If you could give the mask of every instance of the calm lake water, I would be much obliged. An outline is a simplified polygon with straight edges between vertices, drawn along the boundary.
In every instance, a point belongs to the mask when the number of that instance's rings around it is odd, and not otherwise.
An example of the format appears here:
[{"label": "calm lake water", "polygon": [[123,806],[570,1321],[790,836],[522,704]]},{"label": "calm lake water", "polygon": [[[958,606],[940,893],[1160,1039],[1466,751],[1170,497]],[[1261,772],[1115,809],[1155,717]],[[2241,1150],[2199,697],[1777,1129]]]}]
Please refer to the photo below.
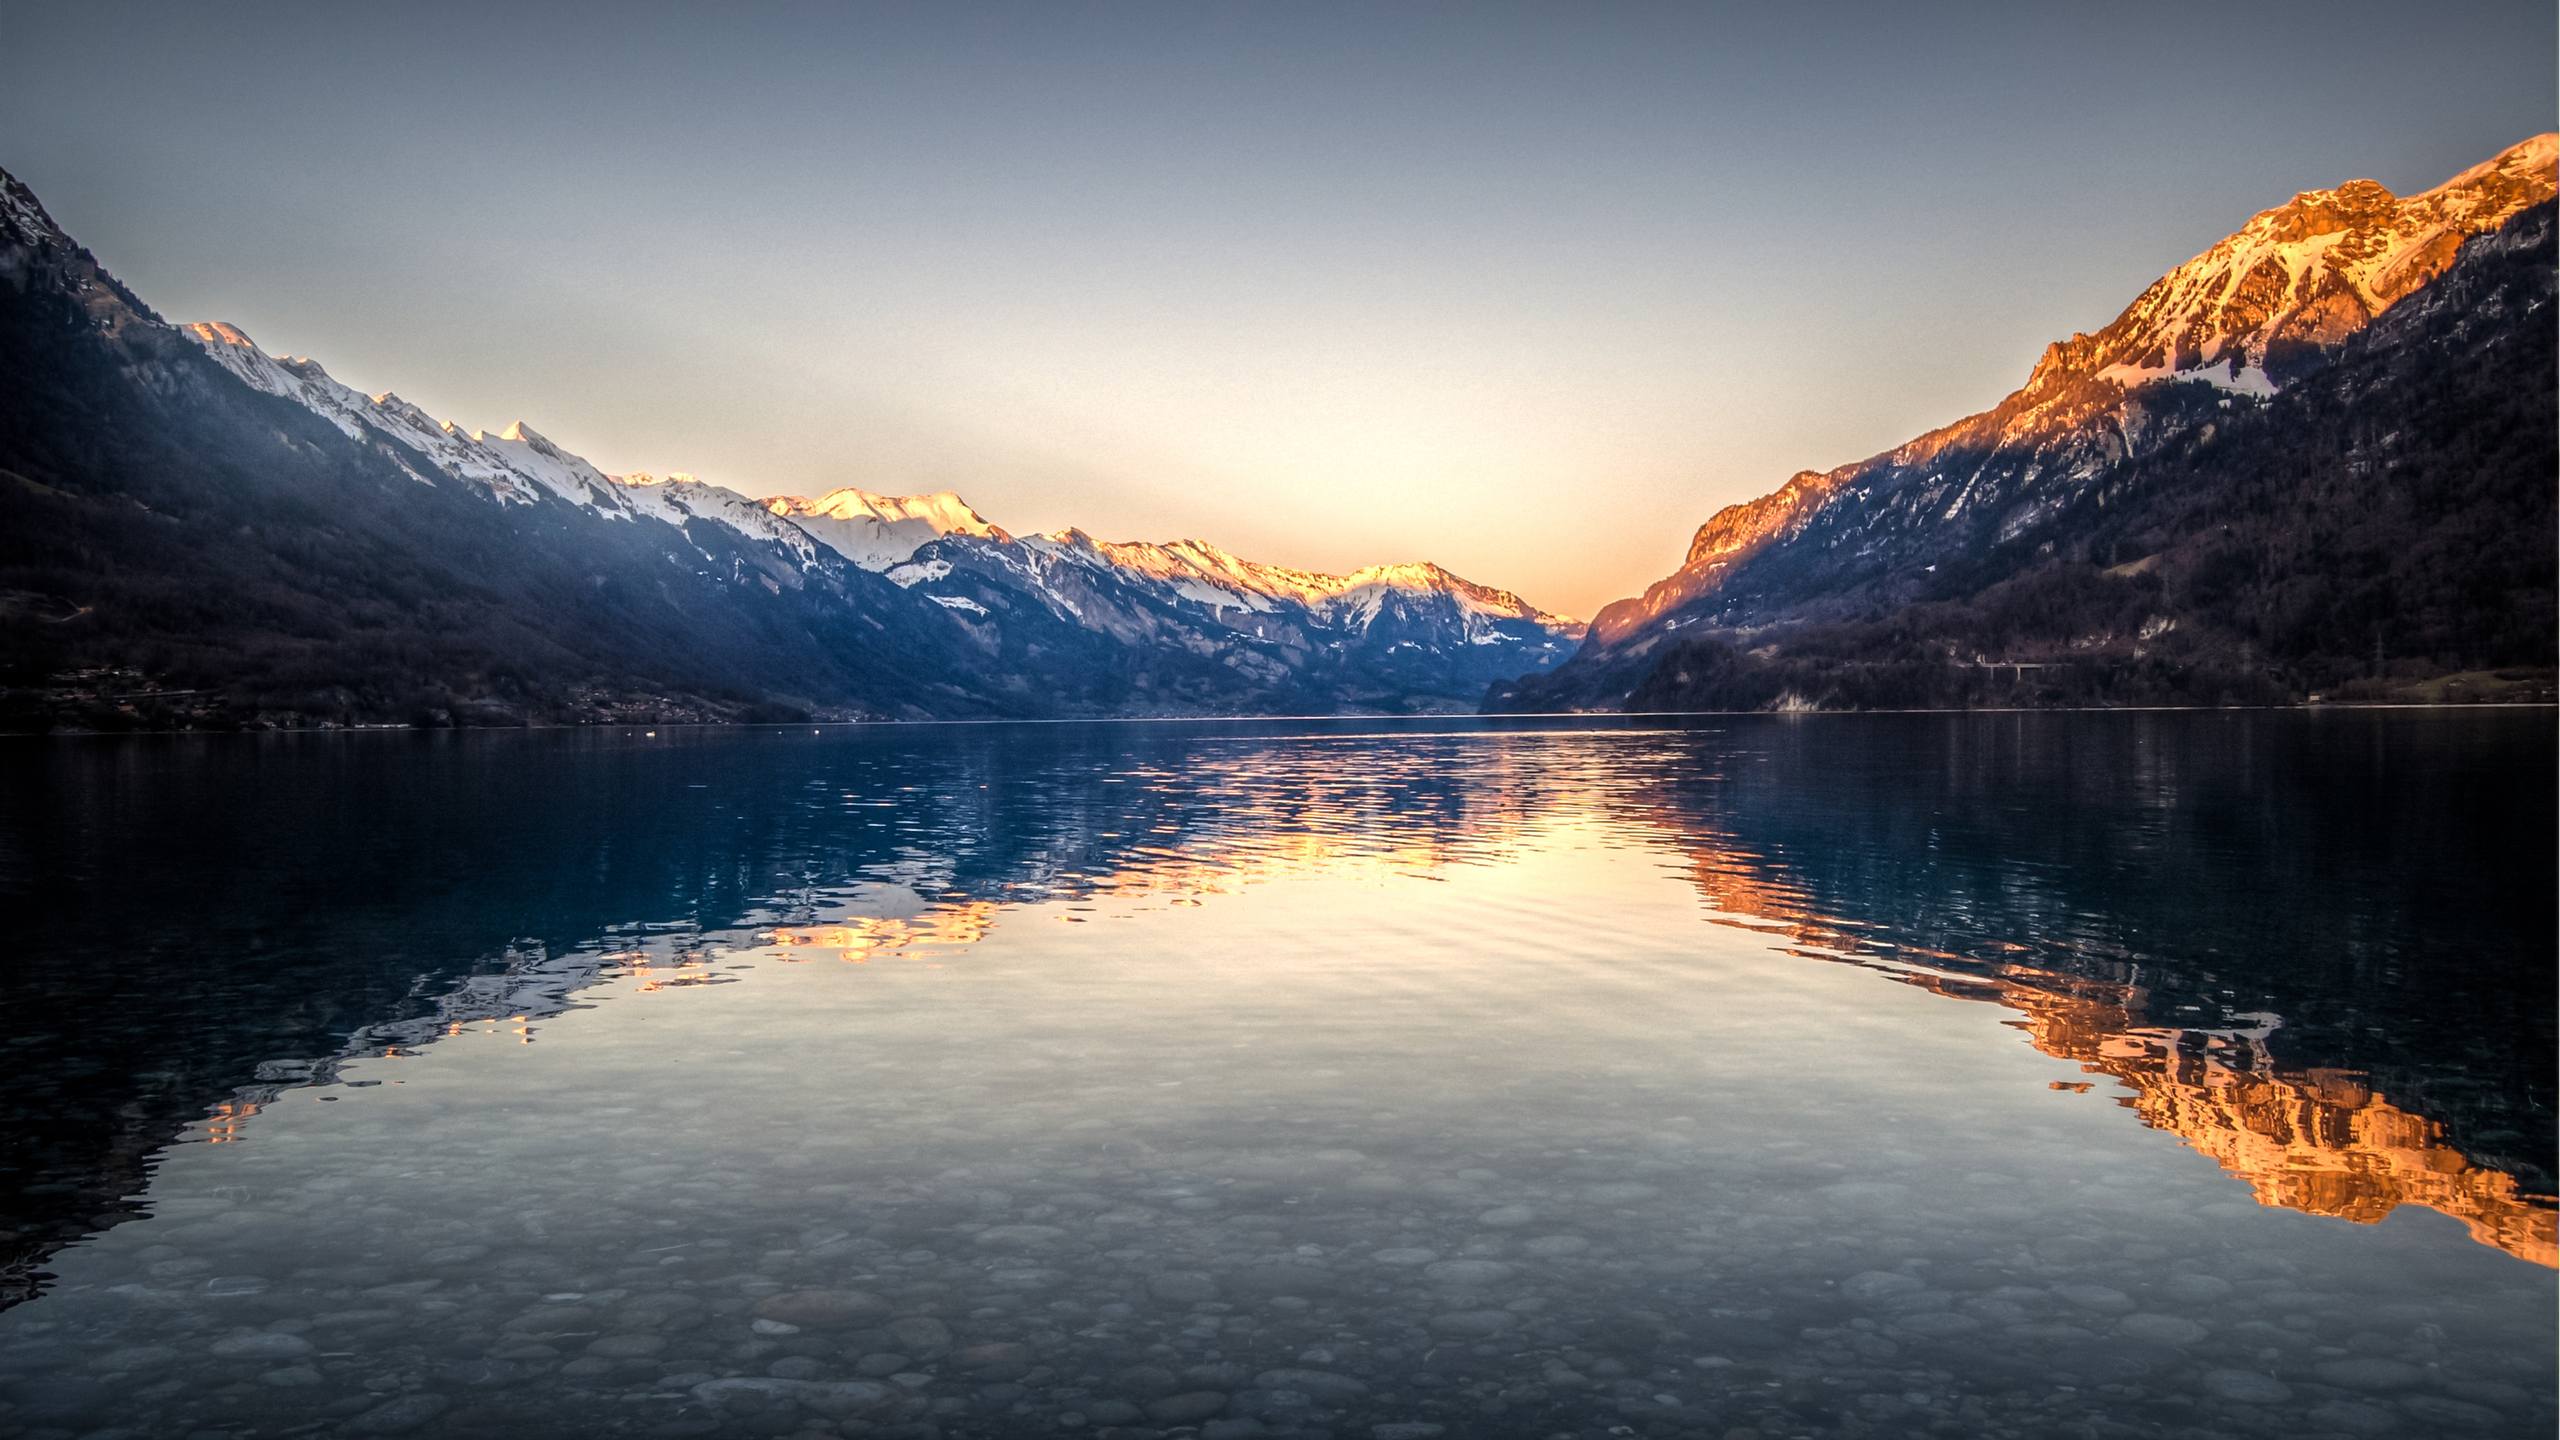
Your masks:
[{"label": "calm lake water", "polygon": [[2532,1435],[2554,1430],[2554,719],[2542,711],[1050,726],[22,741],[0,750],[0,894],[14,942],[0,968],[1,1432],[16,1435],[556,1434],[1313,1436]]}]

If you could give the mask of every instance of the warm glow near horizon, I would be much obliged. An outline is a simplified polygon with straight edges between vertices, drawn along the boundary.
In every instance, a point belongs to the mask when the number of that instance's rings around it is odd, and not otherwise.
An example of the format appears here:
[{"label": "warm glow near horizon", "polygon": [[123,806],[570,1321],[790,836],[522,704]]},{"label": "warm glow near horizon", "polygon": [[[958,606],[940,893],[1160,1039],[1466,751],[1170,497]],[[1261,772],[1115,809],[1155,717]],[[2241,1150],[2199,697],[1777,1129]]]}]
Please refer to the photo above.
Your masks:
[{"label": "warm glow near horizon", "polygon": [[[1255,559],[1321,571],[1420,559],[1581,616],[1667,572],[1707,514],[1990,404],[2024,377],[2045,341],[2101,325],[2155,276],[2293,191],[2362,176],[2420,189],[2550,123],[2550,8],[2492,4],[2406,27],[2336,13],[2320,25],[2196,5],[2196,17],[1985,14],[1965,24],[1897,6],[1843,18],[1681,11],[1394,13],[1353,28],[1285,9],[891,12],[825,18],[684,14],[609,26],[573,12],[455,14],[444,31],[362,13],[270,26],[180,5],[18,16],[0,100],[0,160],[170,319],[235,321],[266,349],[312,355],[345,381],[492,432],[519,417],[609,471],[688,471],[752,495],[953,490],[1017,533],[1075,526],[1107,539],[1201,538]],[[78,102],[114,55],[121,103]]]}]

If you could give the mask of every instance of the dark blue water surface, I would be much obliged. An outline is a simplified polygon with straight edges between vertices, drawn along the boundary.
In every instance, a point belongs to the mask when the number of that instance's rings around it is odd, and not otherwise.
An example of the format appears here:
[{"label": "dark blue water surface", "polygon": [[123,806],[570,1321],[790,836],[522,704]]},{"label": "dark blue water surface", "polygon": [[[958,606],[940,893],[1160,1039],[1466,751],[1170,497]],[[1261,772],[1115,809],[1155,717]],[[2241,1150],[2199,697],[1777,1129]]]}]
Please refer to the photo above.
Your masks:
[{"label": "dark blue water surface", "polygon": [[2554,719],[2511,711],[989,726],[46,740],[1,746],[0,1433],[18,1435],[1529,1436],[2549,1435],[2554,1430]]}]

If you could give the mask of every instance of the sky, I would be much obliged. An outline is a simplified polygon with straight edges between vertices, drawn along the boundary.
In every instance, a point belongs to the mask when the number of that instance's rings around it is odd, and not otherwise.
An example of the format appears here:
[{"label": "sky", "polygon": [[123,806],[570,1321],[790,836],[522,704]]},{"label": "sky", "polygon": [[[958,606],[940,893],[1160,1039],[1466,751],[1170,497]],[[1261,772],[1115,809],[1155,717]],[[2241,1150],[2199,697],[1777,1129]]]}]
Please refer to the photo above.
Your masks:
[{"label": "sky", "polygon": [[341,380],[491,430],[518,418],[613,473],[687,471],[753,494],[953,489],[1017,532],[1077,525],[1105,539],[1204,538],[1248,557],[1319,570],[1420,558],[1584,616],[1668,572],[1711,512],[1995,403],[2053,339],[2102,326],[2152,279],[2294,192],[2365,176],[2410,192],[2554,125],[2557,33],[2551,4],[2203,4],[731,6],[0,4],[0,158],[78,239],[171,320],[228,319],[269,350],[314,356]]}]

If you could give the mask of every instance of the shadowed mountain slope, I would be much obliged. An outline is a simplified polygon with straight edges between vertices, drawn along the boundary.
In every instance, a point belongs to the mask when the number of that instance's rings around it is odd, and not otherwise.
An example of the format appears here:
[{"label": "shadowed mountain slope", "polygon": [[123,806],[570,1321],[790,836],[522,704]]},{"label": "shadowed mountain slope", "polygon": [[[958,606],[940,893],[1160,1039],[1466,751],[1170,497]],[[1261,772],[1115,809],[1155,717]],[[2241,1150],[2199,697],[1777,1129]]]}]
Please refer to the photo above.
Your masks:
[{"label": "shadowed mountain slope", "polygon": [[167,324],[55,225],[24,187],[0,174],[0,640],[0,728],[912,718],[1444,710],[1470,707],[1488,682],[1561,661],[1581,627],[1430,565],[1383,566],[1331,577],[1241,561],[1201,542],[1102,546],[1073,531],[1018,540],[950,494],[903,498],[844,488],[813,500],[761,500],[686,476],[610,476],[521,421],[495,433],[437,420],[395,394],[358,392],[308,358],[267,354],[230,323]]}]

